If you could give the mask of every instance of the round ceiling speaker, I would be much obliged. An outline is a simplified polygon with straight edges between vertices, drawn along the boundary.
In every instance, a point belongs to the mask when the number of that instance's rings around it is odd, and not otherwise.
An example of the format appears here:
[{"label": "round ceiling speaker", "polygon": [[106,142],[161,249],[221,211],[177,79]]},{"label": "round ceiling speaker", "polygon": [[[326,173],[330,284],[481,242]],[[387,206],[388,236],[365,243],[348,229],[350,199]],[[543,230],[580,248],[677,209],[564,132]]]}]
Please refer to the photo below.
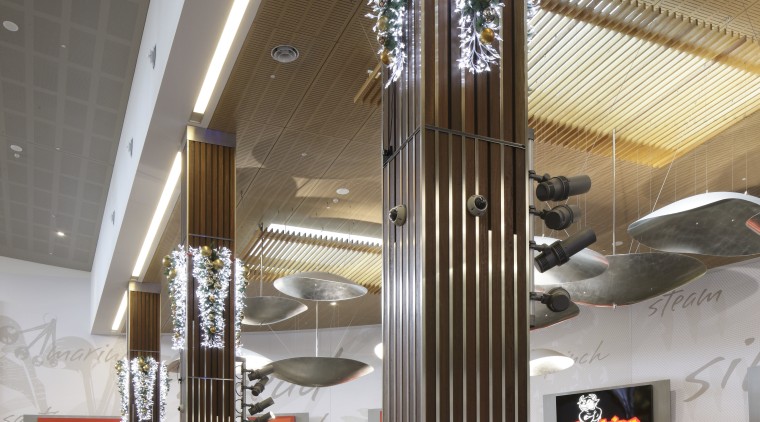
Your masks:
[{"label": "round ceiling speaker", "polygon": [[281,63],[289,63],[295,61],[299,56],[299,52],[295,47],[288,45],[280,45],[275,47],[271,51],[271,55],[273,59]]}]

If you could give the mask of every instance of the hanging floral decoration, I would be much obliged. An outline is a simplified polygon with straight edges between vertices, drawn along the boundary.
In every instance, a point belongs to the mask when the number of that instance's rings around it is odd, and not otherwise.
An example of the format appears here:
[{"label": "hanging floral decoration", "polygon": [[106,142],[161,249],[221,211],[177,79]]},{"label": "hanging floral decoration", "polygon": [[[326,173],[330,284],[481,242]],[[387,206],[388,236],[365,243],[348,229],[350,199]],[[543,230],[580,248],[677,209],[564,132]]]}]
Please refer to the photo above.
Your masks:
[{"label": "hanging floral decoration", "polygon": [[129,418],[129,362],[127,358],[122,358],[116,362],[115,366],[117,377],[117,386],[120,399],[120,413],[122,422],[128,422]]},{"label": "hanging floral decoration", "polygon": [[158,369],[159,364],[154,358],[141,356],[131,359],[131,373],[137,418],[141,421],[151,420],[153,408],[153,400]]},{"label": "hanging floral decoration", "polygon": [[170,387],[168,373],[166,364],[162,362],[159,368],[159,401],[160,409],[159,417],[162,422],[166,420],[166,405],[168,392]]},{"label": "hanging floral decoration", "polygon": [[378,52],[381,62],[391,70],[387,81],[386,87],[399,78],[405,65],[406,59],[405,46],[403,38],[403,26],[406,13],[408,0],[369,0],[369,4],[372,8],[372,12],[365,16],[376,19],[373,29],[377,36],[377,40],[380,46]]},{"label": "hanging floral decoration", "polygon": [[180,245],[170,254],[163,258],[164,275],[168,278],[168,289],[171,306],[171,316],[173,323],[172,350],[181,350],[185,347],[187,312],[187,285],[188,281],[187,262],[187,255],[184,246]]},{"label": "hanging floral decoration", "polygon": [[526,24],[527,32],[527,44],[529,48],[533,38],[535,34],[535,30],[530,22],[537,14],[540,8],[540,0],[526,0],[526,14],[527,20]]},{"label": "hanging floral decoration", "polygon": [[248,285],[248,277],[251,270],[240,260],[236,258],[235,273],[235,318],[234,322],[235,344],[236,356],[241,346],[242,323],[244,318],[244,311],[245,305],[244,301],[246,288]]},{"label": "hanging floral decoration", "polygon": [[225,302],[227,298],[231,277],[231,252],[227,247],[213,248],[206,246],[198,248],[190,248],[193,261],[193,275],[197,282],[196,293],[200,314],[201,346],[213,348],[224,348],[225,308]]},{"label": "hanging floral decoration", "polygon": [[499,28],[503,3],[499,0],[456,0],[456,10],[460,15],[459,23],[460,35],[459,33],[461,55],[459,62],[459,67],[469,69],[473,74],[491,70],[489,65],[497,63],[500,59],[498,45],[494,47],[494,41],[500,41]]}]

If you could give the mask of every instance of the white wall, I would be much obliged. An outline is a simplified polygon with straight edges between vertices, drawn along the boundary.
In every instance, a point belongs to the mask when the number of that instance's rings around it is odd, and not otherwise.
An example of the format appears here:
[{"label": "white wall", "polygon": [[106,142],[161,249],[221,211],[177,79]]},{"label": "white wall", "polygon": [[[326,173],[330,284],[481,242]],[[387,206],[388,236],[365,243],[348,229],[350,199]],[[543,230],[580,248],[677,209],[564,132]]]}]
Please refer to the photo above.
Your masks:
[{"label": "white wall", "polygon": [[90,273],[71,270],[0,257],[0,421],[15,422],[24,414],[46,413],[76,415],[118,415],[118,398],[115,388],[114,362],[124,355],[126,342],[121,338],[89,335],[89,289]]},{"label": "white wall", "polygon": [[[379,409],[382,404],[382,361],[374,355],[373,349],[381,340],[382,333],[380,325],[359,327],[319,329],[319,356],[337,356],[354,359],[368,364],[375,368],[373,372],[363,377],[345,384],[326,388],[301,387],[275,379],[271,380],[261,398],[272,397],[276,403],[268,409],[277,414],[310,413],[310,422],[332,421],[351,422],[367,422],[368,409]],[[243,333],[243,347],[256,352],[272,360],[277,360],[301,356],[315,356],[315,338],[313,330],[272,333]],[[179,389],[173,380],[167,406],[167,420],[172,421],[180,420],[177,410],[179,399]],[[162,359],[173,360],[178,354],[170,349],[170,337],[166,334],[162,339]],[[176,379],[176,373],[171,378]]]},{"label": "white wall", "polygon": [[[674,420],[680,422],[711,420],[747,421],[748,398],[743,384],[748,366],[760,366],[760,288],[760,260],[754,260],[711,271],[703,277],[671,294],[630,307],[614,309],[582,307],[581,316],[562,324],[533,332],[532,347],[550,347],[573,356],[579,361],[573,368],[557,374],[531,379],[531,422],[542,422],[541,396],[545,394],[669,378],[673,389]],[[123,338],[89,335],[89,273],[63,269],[0,257],[0,421],[16,421],[23,413],[45,413],[92,415],[117,415],[118,402],[114,384],[113,364],[125,351]],[[376,370],[366,377],[344,385],[314,390],[273,382],[266,391],[276,396],[274,410],[281,412],[310,412],[313,422],[324,420],[353,422],[366,420],[367,409],[380,408],[382,383],[381,362],[372,352],[381,337],[380,326],[320,330],[320,356],[334,355],[342,347],[342,356],[357,359],[373,366]],[[244,346],[274,360],[303,355],[314,355],[313,331],[244,334]],[[176,413],[178,386],[173,381],[168,410]],[[166,358],[173,353],[166,347]]]},{"label": "white wall", "polygon": [[748,367],[760,365],[760,294],[757,289],[760,278],[760,260],[753,260],[710,271],[703,277],[671,293],[630,307],[616,309],[581,307],[581,315],[565,323],[533,332],[531,338],[531,348],[548,347],[570,355],[576,359],[577,364],[570,369],[556,374],[531,378],[531,422],[543,422],[542,395],[636,382],[670,379],[673,392],[674,421],[683,422],[717,420],[748,421],[748,401],[744,380]]}]

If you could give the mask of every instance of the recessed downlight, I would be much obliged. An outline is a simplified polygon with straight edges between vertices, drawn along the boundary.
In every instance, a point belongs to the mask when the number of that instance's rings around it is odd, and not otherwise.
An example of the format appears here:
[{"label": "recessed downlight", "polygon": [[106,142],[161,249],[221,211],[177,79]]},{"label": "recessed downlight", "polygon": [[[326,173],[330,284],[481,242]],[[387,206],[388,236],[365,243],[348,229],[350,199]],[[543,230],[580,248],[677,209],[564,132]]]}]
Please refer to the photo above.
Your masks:
[{"label": "recessed downlight", "polygon": [[336,191],[337,194],[340,195],[346,195],[350,193],[349,189],[347,188],[338,188]]},{"label": "recessed downlight", "polygon": [[273,59],[281,63],[289,63],[295,61],[299,56],[299,52],[295,47],[288,45],[280,45],[275,47],[271,51],[271,55]]},{"label": "recessed downlight", "polygon": [[15,144],[11,144],[13,145],[10,145],[11,150],[15,152],[22,152],[23,150],[24,149],[20,146]]},{"label": "recessed downlight", "polygon": [[4,20],[6,21],[3,21],[3,27],[7,30],[12,32],[16,32],[19,30],[19,26],[14,22],[8,20]]},{"label": "recessed downlight", "polygon": [[57,231],[56,233],[58,237],[65,237],[65,233],[61,231]]}]

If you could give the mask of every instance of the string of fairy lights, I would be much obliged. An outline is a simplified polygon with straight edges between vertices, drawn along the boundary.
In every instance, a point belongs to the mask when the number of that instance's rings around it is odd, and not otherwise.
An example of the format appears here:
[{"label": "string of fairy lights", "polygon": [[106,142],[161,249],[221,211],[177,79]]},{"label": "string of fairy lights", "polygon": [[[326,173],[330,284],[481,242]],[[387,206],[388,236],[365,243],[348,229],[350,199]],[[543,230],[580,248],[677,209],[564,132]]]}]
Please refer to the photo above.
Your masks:
[{"label": "string of fairy lights", "polygon": [[[224,348],[225,304],[231,280],[234,284],[235,294],[233,323],[234,323],[236,355],[240,347],[245,304],[244,299],[251,269],[236,258],[234,276],[232,278],[232,253],[227,247],[215,248],[207,246],[186,249],[182,244],[163,258],[163,271],[168,280],[169,295],[171,304],[171,317],[173,325],[172,348],[176,350],[185,349],[187,332],[188,258],[192,261],[192,275],[196,282],[195,296],[199,309],[201,333],[201,347]],[[117,384],[120,400],[122,422],[127,422],[129,418],[130,397],[133,397],[138,421],[151,420],[153,413],[153,395],[158,381],[159,395],[159,413],[161,422],[165,419],[167,396],[170,384],[166,365],[157,361],[152,357],[139,356],[131,360],[124,358],[116,362]]]},{"label": "string of fairy lights", "polygon": [[[498,65],[500,58],[499,46],[502,11],[504,4],[499,0],[456,0],[455,10],[459,15],[458,25],[460,45],[459,67],[474,73],[490,71],[492,65]],[[407,13],[408,0],[368,0],[373,11],[366,16],[376,20],[373,27],[379,46],[378,53],[380,60],[389,70],[386,87],[399,79],[403,72],[407,59],[405,40],[404,25]],[[528,22],[526,22],[528,45],[532,39],[534,34],[530,21],[538,12],[540,0],[526,0],[526,10]]]}]

